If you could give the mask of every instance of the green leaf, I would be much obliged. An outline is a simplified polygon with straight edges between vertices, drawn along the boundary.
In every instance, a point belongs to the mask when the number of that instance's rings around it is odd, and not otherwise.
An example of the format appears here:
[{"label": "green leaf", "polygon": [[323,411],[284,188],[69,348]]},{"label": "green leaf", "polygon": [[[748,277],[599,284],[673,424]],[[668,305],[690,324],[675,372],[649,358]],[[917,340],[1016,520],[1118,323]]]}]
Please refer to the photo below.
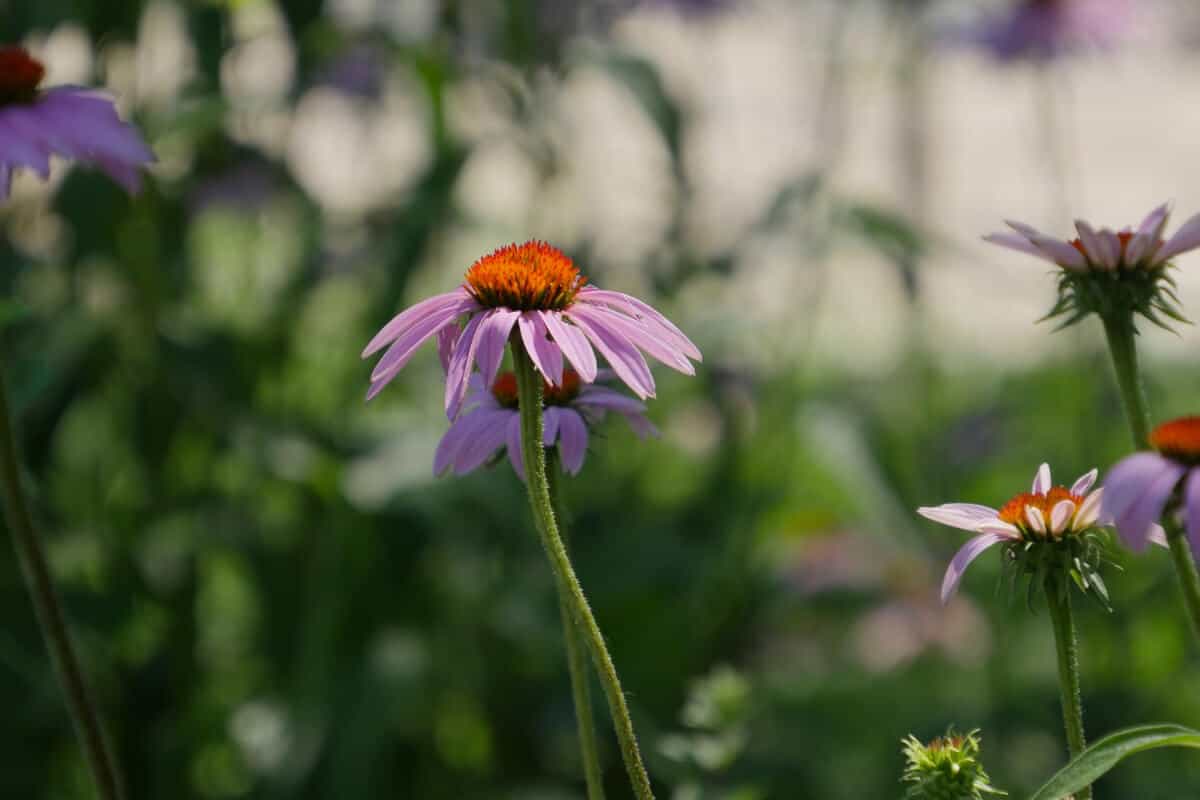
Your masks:
[{"label": "green leaf", "polygon": [[1176,724],[1150,724],[1124,729],[1108,735],[1091,745],[1056,774],[1032,796],[1030,800],[1054,800],[1068,796],[1093,783],[1126,757],[1145,750],[1163,747],[1187,747],[1200,749],[1200,732]]}]

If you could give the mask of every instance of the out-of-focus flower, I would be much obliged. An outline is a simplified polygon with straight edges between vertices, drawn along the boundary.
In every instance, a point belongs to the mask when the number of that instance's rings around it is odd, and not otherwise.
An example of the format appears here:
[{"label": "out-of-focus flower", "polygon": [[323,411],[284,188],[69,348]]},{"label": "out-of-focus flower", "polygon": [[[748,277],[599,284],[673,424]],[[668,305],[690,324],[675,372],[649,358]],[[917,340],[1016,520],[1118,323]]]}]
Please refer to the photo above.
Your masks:
[{"label": "out-of-focus flower", "polygon": [[[469,391],[464,402],[464,411],[451,425],[439,444],[435,455],[434,472],[439,475],[450,469],[461,475],[476,469],[504,448],[515,471],[524,480],[523,458],[520,443],[521,432],[516,380],[513,372],[503,372],[488,390],[479,374],[471,376]],[[563,470],[569,474],[577,474],[582,467],[588,444],[590,427],[600,422],[608,411],[622,415],[639,437],[658,436],[658,431],[645,415],[645,404],[607,387],[594,384],[582,384],[579,375],[567,367],[558,386],[544,382],[544,446],[550,448],[557,444]],[[611,377],[608,370],[601,370],[598,379],[603,380]]]},{"label": "out-of-focus flower", "polygon": [[934,738],[927,746],[911,735],[902,741],[906,765],[901,781],[909,785],[904,796],[908,800],[981,800],[985,796],[1003,796],[1008,793],[994,788],[980,761],[981,753],[979,731],[975,730],[964,734],[956,734],[951,730],[943,737]]},{"label": "out-of-focus flower", "polygon": [[1061,267],[1058,302],[1047,317],[1069,314],[1063,326],[1069,325],[1094,312],[1104,315],[1120,312],[1138,313],[1165,327],[1159,313],[1184,322],[1174,290],[1175,283],[1168,272],[1171,260],[1183,253],[1200,247],[1200,214],[1192,216],[1167,240],[1162,237],[1170,214],[1169,206],[1164,204],[1150,212],[1136,230],[1125,228],[1119,231],[1103,228],[1097,230],[1084,221],[1076,220],[1077,239],[1063,240],[1047,235],[1028,225],[1012,221],[1006,222],[1016,233],[995,233],[984,237],[985,241],[1039,257]]},{"label": "out-of-focus flower", "polygon": [[38,89],[46,71],[23,47],[0,47],[0,200],[7,198],[14,170],[26,166],[44,179],[49,175],[51,155],[93,164],[132,193],[140,188],[139,169],[156,160],[134,127],[120,120],[111,100],[86,88],[67,86]]},{"label": "out-of-focus flower", "polygon": [[1072,50],[1084,47],[1108,48],[1120,41],[1129,27],[1132,9],[1128,0],[1018,0],[1002,13],[991,16],[953,38],[979,46],[1001,61],[1012,61],[1020,59],[1043,60],[1052,59]]},{"label": "out-of-focus flower", "polygon": [[[391,319],[366,346],[363,358],[389,347],[373,370],[367,400],[371,399],[399,373],[423,341],[436,336],[447,378],[445,406],[449,419],[456,418],[466,395],[473,362],[478,364],[485,385],[490,385],[497,375],[510,334],[517,332],[536,368],[552,386],[564,384],[564,355],[586,384],[596,380],[598,367],[593,346],[608,362],[615,374],[641,399],[654,396],[655,383],[641,350],[683,374],[695,374],[690,359],[701,361],[700,351],[677,327],[649,305],[629,295],[590,287],[569,258],[558,249],[539,241],[504,247],[475,262],[467,272],[462,287],[423,301]],[[468,318],[460,331],[459,319]]]},{"label": "out-of-focus flower", "polygon": [[1154,429],[1149,436],[1149,444],[1158,452],[1139,452],[1120,461],[1111,470],[1105,480],[1104,515],[1113,519],[1118,533],[1127,545],[1137,551],[1144,550],[1147,542],[1160,540],[1162,530],[1158,523],[1168,502],[1178,487],[1188,537],[1194,553],[1200,554],[1200,416],[1189,416],[1167,422]]},{"label": "out-of-focus flower", "polygon": [[[1008,553],[1016,560],[1026,561],[1054,554],[1036,552],[1042,544],[1064,544],[1073,551],[1077,546],[1090,547],[1085,535],[1099,523],[1103,489],[1089,492],[1098,474],[1096,469],[1082,476],[1069,488],[1052,485],[1049,464],[1042,463],[1035,475],[1030,492],[1017,494],[999,509],[970,503],[952,503],[918,509],[918,513],[930,520],[977,534],[966,543],[953,558],[945,574],[941,592],[943,602],[948,601],[955,591],[968,565],[983,552],[997,544],[1005,543],[1013,546]],[[1079,579],[1083,590],[1094,589],[1104,598],[1105,591],[1102,583],[1092,587],[1091,582],[1100,578],[1093,570],[1084,570]],[[1035,569],[1051,566],[1041,562],[1026,565]]]}]

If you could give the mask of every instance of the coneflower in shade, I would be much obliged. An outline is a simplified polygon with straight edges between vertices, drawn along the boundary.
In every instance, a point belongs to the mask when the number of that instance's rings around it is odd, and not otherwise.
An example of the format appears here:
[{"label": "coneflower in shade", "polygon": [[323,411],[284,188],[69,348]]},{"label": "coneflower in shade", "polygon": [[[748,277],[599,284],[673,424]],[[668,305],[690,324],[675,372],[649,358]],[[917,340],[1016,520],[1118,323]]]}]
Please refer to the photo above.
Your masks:
[{"label": "coneflower in shade", "polygon": [[135,129],[120,119],[110,99],[88,88],[65,86],[43,89],[39,88],[45,73],[44,66],[21,47],[0,47],[0,200],[7,198],[14,170],[27,167],[44,179],[49,175],[51,157],[56,156],[96,166],[132,194],[140,188],[140,169],[156,159]]},{"label": "coneflower in shade", "polygon": [[[951,503],[933,507],[921,507],[916,511],[927,519],[976,534],[954,556],[944,576],[941,592],[942,602],[947,602],[953,595],[966,569],[972,561],[994,545],[1005,543],[1017,546],[1018,551],[1027,543],[1072,542],[1099,524],[1103,490],[1090,491],[1097,477],[1097,470],[1093,470],[1078,478],[1070,488],[1052,485],[1050,466],[1042,463],[1035,475],[1030,492],[1017,494],[999,509],[971,503]],[[1090,570],[1084,570],[1085,581],[1089,576]]]},{"label": "coneflower in shade", "polygon": [[[521,433],[515,373],[504,372],[487,388],[478,374],[472,376],[462,413],[451,425],[439,444],[435,455],[434,472],[439,475],[451,469],[459,475],[472,471],[491,459],[502,447],[518,476],[524,481],[525,473],[520,438]],[[583,384],[575,370],[565,368],[560,386],[544,382],[544,447],[551,448],[557,444],[560,461],[565,472],[574,475],[582,468],[588,445],[590,428],[597,424],[611,411],[624,417],[639,437],[656,436],[658,431],[645,415],[645,405],[640,401],[598,384]],[[602,381],[612,378],[611,370],[600,370],[597,379]]]},{"label": "coneflower in shade", "polygon": [[1150,212],[1136,229],[1126,228],[1116,231],[1106,228],[1096,229],[1083,220],[1076,220],[1077,238],[1067,240],[1056,238],[1023,223],[1006,221],[1014,232],[994,233],[984,237],[985,241],[1035,256],[1060,267],[1059,300],[1046,318],[1066,316],[1063,328],[1093,312],[1105,317],[1121,314],[1139,314],[1166,328],[1160,314],[1184,322],[1175,291],[1175,283],[1169,272],[1172,259],[1200,246],[1200,214],[1192,216],[1171,237],[1164,240],[1163,233],[1170,215],[1169,205],[1164,204]]},{"label": "coneflower in shade", "polygon": [[368,344],[362,354],[364,359],[388,347],[372,372],[368,401],[397,375],[424,341],[436,336],[447,374],[445,406],[449,419],[455,419],[463,404],[474,363],[478,365],[485,385],[491,385],[497,375],[510,334],[517,331],[538,372],[552,385],[562,385],[565,359],[587,384],[597,380],[597,351],[605,358],[617,377],[642,399],[655,395],[655,383],[642,352],[685,374],[695,374],[690,360],[701,361],[700,351],[678,328],[652,307],[631,295],[590,287],[570,258],[548,243],[534,241],[503,247],[471,265],[460,288],[417,303],[388,322]]},{"label": "coneflower in shade", "polygon": [[1105,479],[1104,513],[1113,519],[1118,534],[1131,549],[1140,551],[1161,532],[1159,522],[1169,501],[1178,488],[1187,535],[1194,554],[1200,552],[1200,416],[1190,416],[1169,421],[1155,428],[1149,436],[1149,443],[1156,452],[1138,452],[1116,463]]}]

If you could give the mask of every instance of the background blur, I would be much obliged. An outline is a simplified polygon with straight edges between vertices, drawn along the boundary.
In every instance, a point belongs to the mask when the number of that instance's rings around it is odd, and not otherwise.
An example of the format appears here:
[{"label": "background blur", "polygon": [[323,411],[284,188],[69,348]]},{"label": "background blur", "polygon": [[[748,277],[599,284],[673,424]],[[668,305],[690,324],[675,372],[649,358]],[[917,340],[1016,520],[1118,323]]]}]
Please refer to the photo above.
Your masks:
[{"label": "background blur", "polygon": [[[896,798],[902,735],[934,736],[950,725],[984,728],[985,760],[996,783],[1022,797],[1065,758],[1048,619],[999,585],[999,558],[981,558],[948,608],[936,600],[943,567],[966,535],[919,520],[913,508],[957,499],[997,504],[1025,487],[1043,459],[1063,482],[1125,454],[1128,440],[1097,322],[1057,333],[1033,322],[1052,306],[1053,278],[1045,265],[978,240],[1013,217],[1065,236],[1075,215],[1118,228],[1173,199],[1178,223],[1200,209],[1200,13],[1192,2],[1088,2],[1096,23],[1064,46],[1011,47],[1007,2],[842,0],[575,2],[567,0],[0,0],[0,42],[24,42],[49,65],[49,82],[107,86],[160,157],[143,194],[132,200],[95,172],[59,169],[47,185],[22,177],[0,213],[0,325],[38,516],[135,798],[582,798],[571,705],[553,586],[518,482],[506,465],[462,479],[431,477],[432,450],[445,428],[438,362],[430,346],[376,402],[363,404],[370,366],[357,357],[371,333],[402,306],[454,286],[473,259],[507,242],[543,237],[571,252],[593,283],[646,297],[684,327],[706,354],[695,380],[662,369],[651,415],[665,435],[641,444],[619,423],[607,429],[567,492],[579,571],[610,642],[661,797],[682,800]],[[1165,552],[1153,552],[1108,575],[1116,613],[1081,606],[1084,690],[1091,736],[1137,721],[1200,723],[1200,672]],[[9,547],[0,548],[0,796],[90,798],[84,769]],[[1153,413],[1161,419],[1200,408],[1197,330],[1144,332]],[[1100,797],[1178,798],[1200,784],[1200,759],[1159,750],[1124,765],[1100,784]],[[1200,256],[1186,256],[1178,273],[1185,310],[1200,316]],[[610,796],[628,796],[614,742],[604,729]]]}]

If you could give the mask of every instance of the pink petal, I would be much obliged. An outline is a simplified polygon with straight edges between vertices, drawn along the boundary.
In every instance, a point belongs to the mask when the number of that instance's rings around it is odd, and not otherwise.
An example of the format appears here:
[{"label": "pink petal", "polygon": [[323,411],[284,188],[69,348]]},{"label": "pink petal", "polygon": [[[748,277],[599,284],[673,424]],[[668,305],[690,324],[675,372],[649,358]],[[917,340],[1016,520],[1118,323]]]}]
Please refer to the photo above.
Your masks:
[{"label": "pink petal", "polygon": [[587,302],[602,302],[617,308],[632,317],[644,323],[661,338],[667,341],[687,357],[697,361],[702,361],[702,355],[694,343],[673,323],[653,307],[634,296],[610,290],[601,290],[590,286],[584,288],[579,295]]},{"label": "pink petal", "polygon": [[535,311],[522,313],[519,322],[520,332],[525,348],[540,373],[553,385],[562,385],[563,363],[563,355],[558,345],[548,337],[548,331],[543,318],[548,312]]},{"label": "pink petal", "polygon": [[571,318],[580,327],[592,343],[608,361],[620,379],[624,382],[642,399],[654,396],[654,382],[648,366],[638,350],[626,340],[603,325],[593,322],[585,316]]},{"label": "pink petal", "polygon": [[488,311],[471,317],[458,339],[447,370],[445,396],[445,408],[448,418],[453,419],[457,416],[468,385],[472,362],[474,361],[478,340],[477,332],[481,324],[495,311]]},{"label": "pink petal", "polygon": [[1076,220],[1075,224],[1081,242],[1088,255],[1089,260],[1108,269],[1116,268],[1116,262],[1111,260],[1101,238],[1087,222],[1082,220]]},{"label": "pink petal", "polygon": [[941,599],[944,604],[948,602],[956,590],[966,569],[972,561],[989,548],[1006,540],[1004,537],[991,533],[984,533],[970,539],[956,554],[951,561],[944,576],[941,593]]},{"label": "pink petal", "polygon": [[548,448],[553,446],[558,436],[560,418],[564,412],[564,408],[557,406],[549,406],[544,409],[543,422],[543,446]]},{"label": "pink petal", "polygon": [[1079,531],[1096,525],[1099,520],[1105,490],[1100,488],[1085,497],[1076,513],[1074,527]]},{"label": "pink petal", "polygon": [[1070,270],[1081,271],[1087,267],[1086,258],[1072,245],[1063,241],[1046,237],[1031,240],[1037,247],[1044,251],[1059,265]]},{"label": "pink petal", "polygon": [[476,360],[485,386],[491,386],[495,380],[504,355],[509,336],[513,326],[521,315],[519,311],[498,308],[480,325],[477,335]]},{"label": "pink petal", "polygon": [[1139,226],[1137,230],[1138,234],[1147,237],[1153,241],[1157,241],[1161,237],[1162,231],[1166,224],[1170,214],[1170,208],[1169,203],[1164,203],[1150,212],[1144,219]]},{"label": "pink petal", "polygon": [[1044,259],[1053,263],[1053,259],[1046,253],[1023,236],[1005,232],[989,234],[983,237],[984,241]]},{"label": "pink petal", "polygon": [[588,441],[588,435],[586,425],[577,412],[564,408],[561,412],[559,419],[559,449],[564,469],[569,474],[573,475],[578,474],[581,469],[586,453]]},{"label": "pink petal", "polygon": [[625,316],[598,306],[587,307],[587,304],[579,303],[572,310],[572,316],[576,318],[582,315],[595,325],[608,327],[613,333],[622,337],[668,366],[686,375],[695,375],[695,369],[685,355],[654,334],[651,330]]},{"label": "pink petal", "polygon": [[1200,214],[1196,214],[1187,220],[1161,248],[1155,255],[1155,261],[1160,264],[1184,252],[1200,247]]},{"label": "pink petal", "polygon": [[372,355],[394,340],[410,327],[431,314],[436,314],[447,308],[461,304],[470,297],[460,288],[452,292],[434,296],[418,303],[393,318],[374,336],[363,351],[361,357],[366,358]]},{"label": "pink petal", "polygon": [[459,335],[460,335],[460,329],[457,323],[451,323],[439,330],[437,336],[437,348],[440,362],[444,373],[448,370],[450,359]]},{"label": "pink petal", "polygon": [[569,360],[585,383],[592,383],[597,377],[597,364],[594,351],[583,332],[575,325],[567,323],[560,312],[542,312],[541,317],[551,335],[565,357]]},{"label": "pink petal", "polygon": [[574,404],[581,407],[587,406],[599,409],[616,411],[622,413],[644,413],[646,409],[645,404],[638,400],[611,389],[594,385],[590,385],[581,390]]},{"label": "pink petal", "polygon": [[1145,549],[1152,526],[1160,519],[1165,504],[1185,470],[1182,466],[1155,453],[1140,452],[1123,459],[1112,468],[1105,481],[1105,492],[1102,502],[1102,517],[1113,520],[1120,536],[1131,549],[1139,552]]},{"label": "pink petal", "polygon": [[1064,499],[1055,504],[1051,511],[1049,528],[1052,533],[1059,534],[1066,530],[1067,524],[1075,513],[1076,509],[1075,503],[1069,499]]},{"label": "pink petal", "polygon": [[1094,469],[1079,477],[1070,489],[1070,493],[1079,496],[1084,496],[1094,484],[1098,476],[1098,469]]},{"label": "pink petal", "polygon": [[1049,491],[1052,486],[1052,480],[1050,467],[1047,463],[1043,463],[1039,467],[1032,484],[1031,493],[1038,495],[1044,495]]},{"label": "pink petal", "polygon": [[976,532],[981,523],[991,520],[996,520],[998,512],[988,507],[962,503],[951,503],[933,507],[922,507],[917,509],[917,513],[926,518],[938,523],[965,530]]},{"label": "pink petal", "polygon": [[458,313],[456,308],[444,308],[430,313],[408,328],[395,340],[376,365],[371,374],[371,381],[388,381],[402,369],[425,341],[453,322]]},{"label": "pink petal", "polygon": [[435,476],[439,476],[446,472],[451,466],[460,449],[465,446],[475,434],[475,429],[480,423],[480,418],[488,412],[481,410],[476,410],[460,417],[452,423],[440,441],[435,452],[433,471]]},{"label": "pink petal", "polygon": [[458,450],[454,457],[453,466],[456,474],[462,475],[477,469],[504,445],[508,426],[513,418],[519,417],[517,413],[509,408],[499,411],[486,411],[479,415],[479,420],[472,429],[470,436],[464,435],[464,444]]}]

